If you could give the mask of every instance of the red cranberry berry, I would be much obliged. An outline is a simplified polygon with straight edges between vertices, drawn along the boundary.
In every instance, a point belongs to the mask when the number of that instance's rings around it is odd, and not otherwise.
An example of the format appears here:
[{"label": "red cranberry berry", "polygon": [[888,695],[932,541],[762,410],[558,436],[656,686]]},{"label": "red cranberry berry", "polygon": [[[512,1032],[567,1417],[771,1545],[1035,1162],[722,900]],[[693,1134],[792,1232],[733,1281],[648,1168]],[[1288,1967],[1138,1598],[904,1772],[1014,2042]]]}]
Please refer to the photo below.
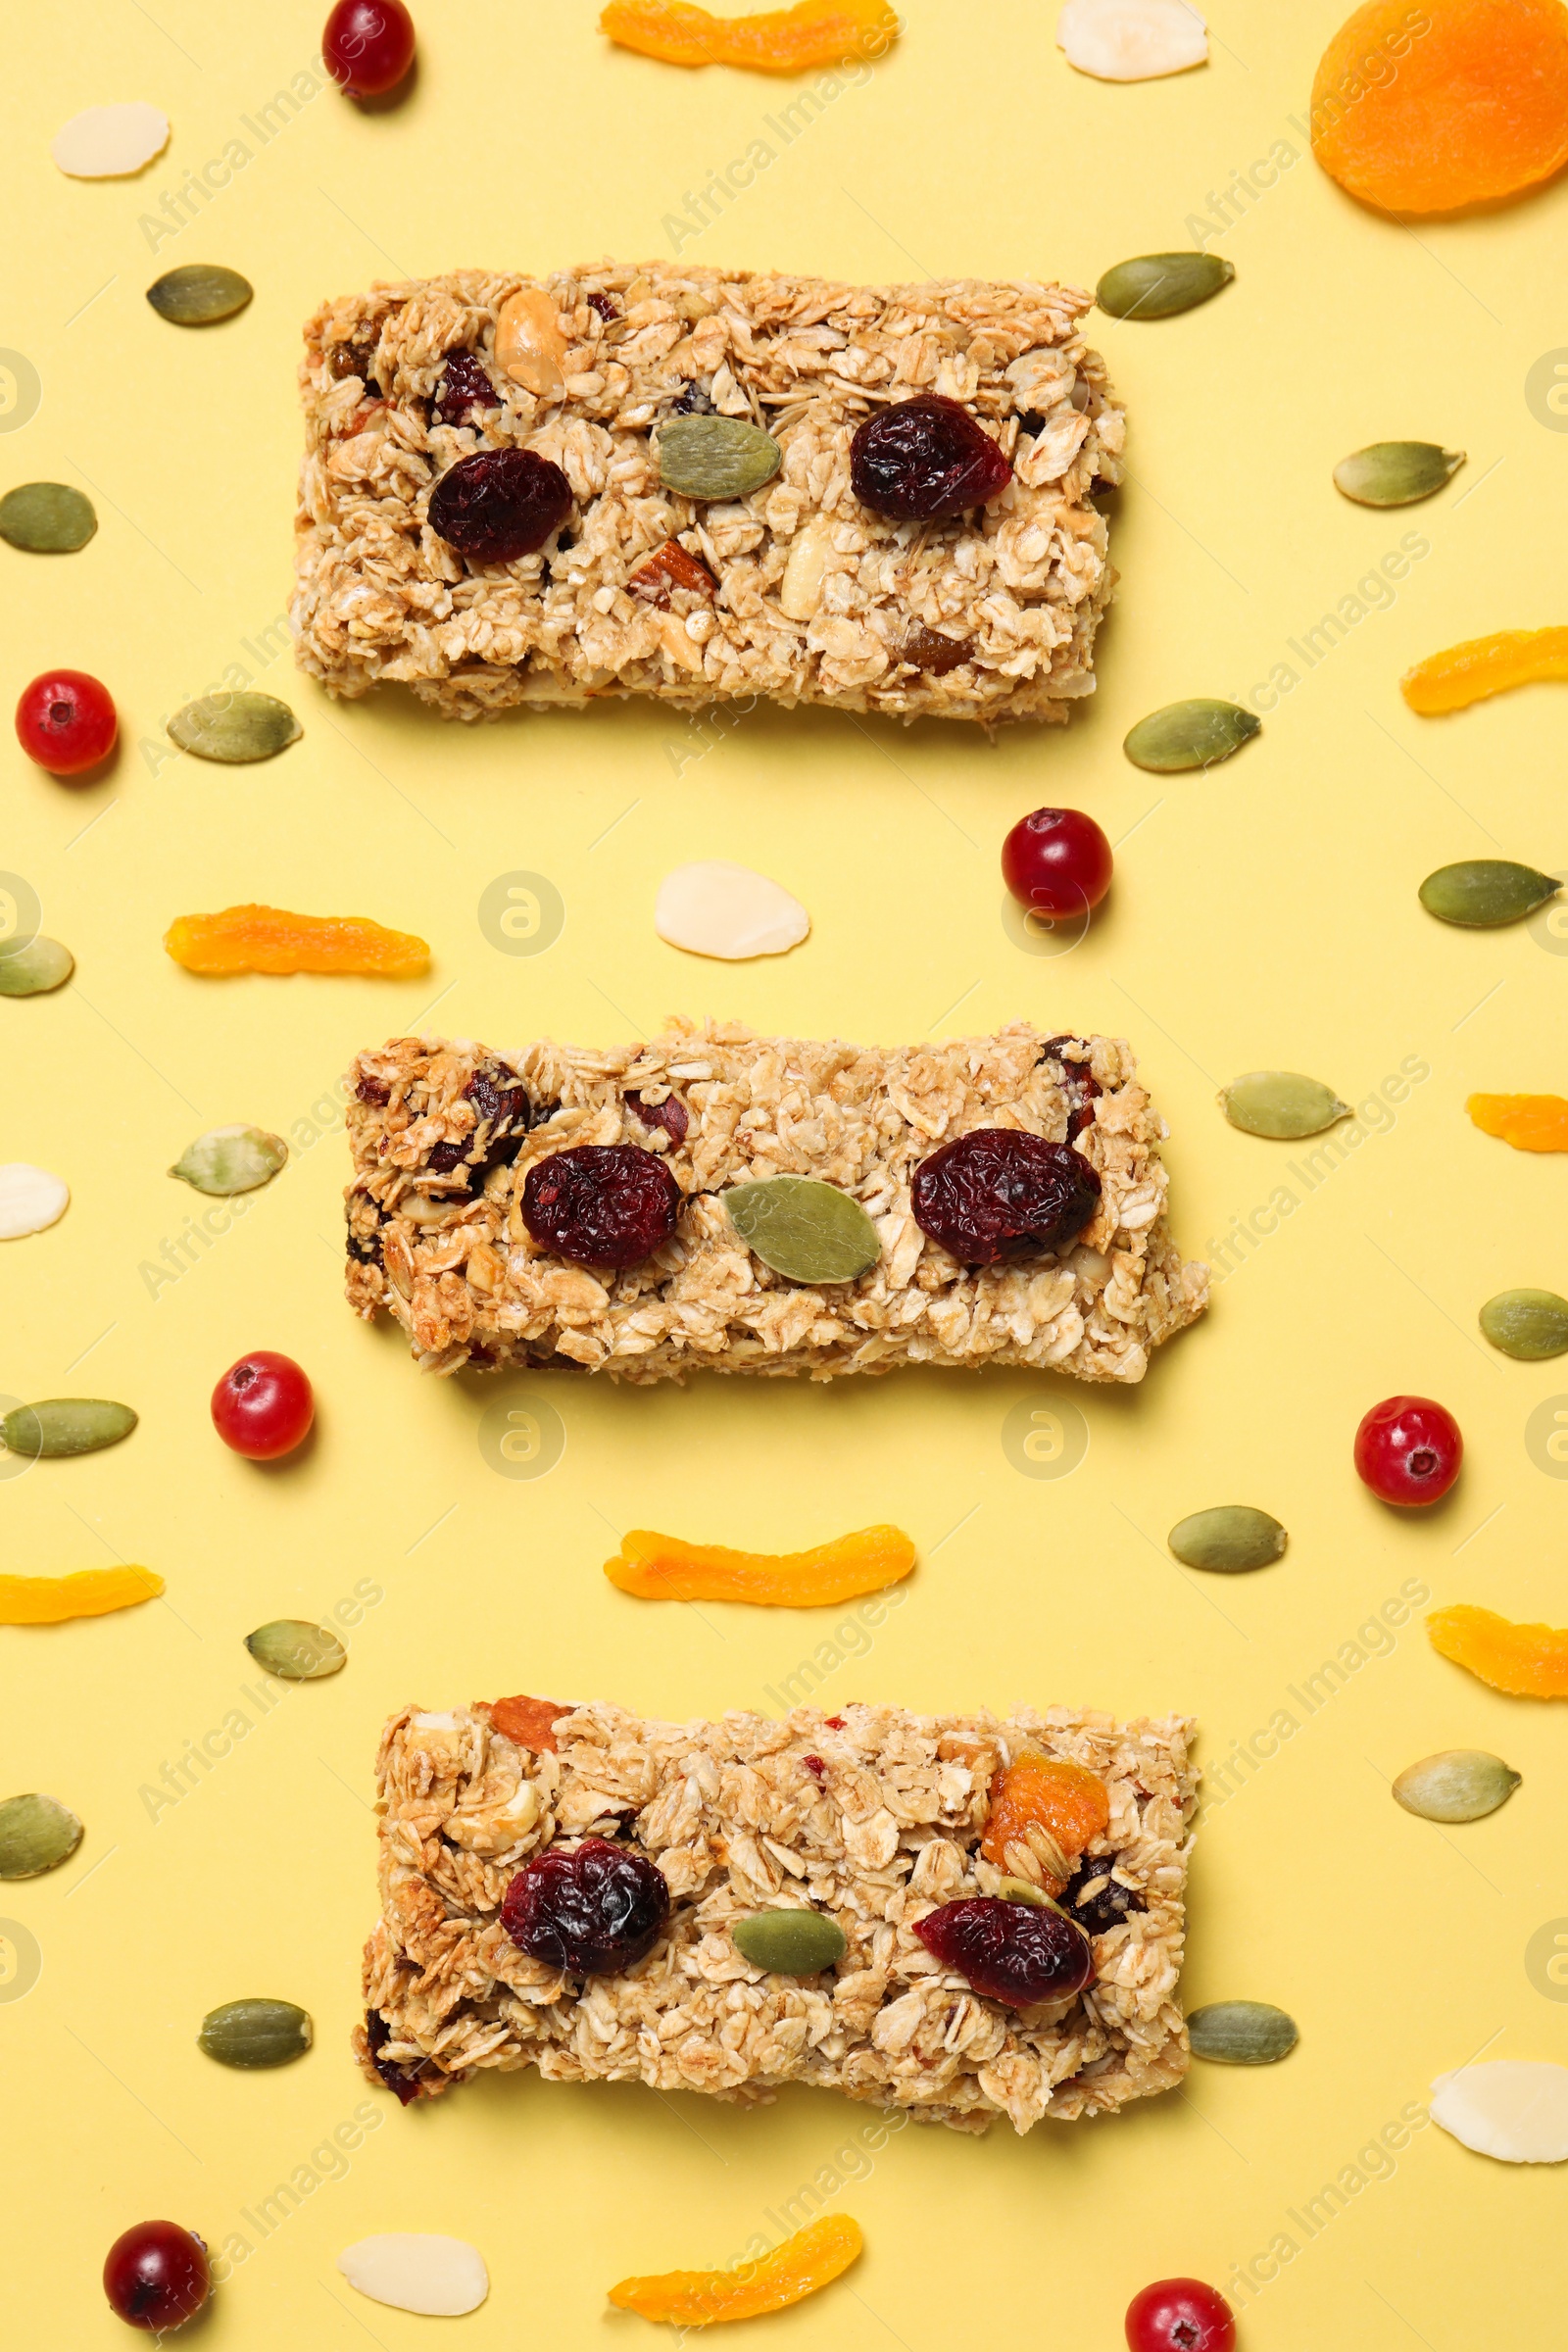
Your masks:
[{"label": "red cranberry berry", "polygon": [[415,58],[416,38],[414,23],[402,0],[336,0],[322,33],[322,55],[330,76],[353,98],[381,95],[396,86],[406,75]]},{"label": "red cranberry berry", "polygon": [[981,1128],[945,1144],[918,1164],[911,1189],[911,1209],[918,1226],[961,1263],[975,1266],[1065,1246],[1091,1221],[1101,1195],[1101,1179],[1091,1163],[1071,1148],[1013,1129]]},{"label": "red cranberry berry", "polygon": [[1019,2008],[1078,1993],[1095,1979],[1093,1950],[1085,1934],[1055,1909],[979,1895],[944,1905],[914,1924],[914,1935],[939,1960],[964,1977],[978,1994]]},{"label": "red cranberry berry", "polygon": [[1358,1426],[1354,1443],[1355,1469],[1365,1485],[1385,1502],[1404,1506],[1420,1506],[1437,1501],[1451,1488],[1460,1470],[1464,1441],[1455,1419],[1444,1406],[1429,1398],[1405,1395],[1390,1397],[1367,1411]]},{"label": "red cranberry berry", "polygon": [[464,425],[474,421],[475,414],[496,410],[502,406],[501,398],[483,365],[473,352],[464,349],[450,352],[447,356],[435,405],[439,418],[446,424]]},{"label": "red cranberry berry", "polygon": [[42,673],[25,688],[16,709],[16,730],[23,748],[31,760],[57,777],[75,776],[97,765],[113,750],[119,729],[116,709],[108,690],[93,676],[71,668]]},{"label": "red cranberry berry", "polygon": [[898,522],[946,519],[993,500],[1012,478],[1012,467],[999,446],[960,404],[943,396],[925,394],[879,409],[858,427],[851,444],[852,486],[858,499],[869,509]]},{"label": "red cranberry berry", "polygon": [[568,1851],[551,1849],[529,1861],[513,1879],[502,1903],[501,1920],[509,1938],[529,1957],[576,1977],[614,1974],[631,1966],[652,1948],[666,1922],[670,1901],[667,1881],[646,1855],[599,1837],[590,1837]]},{"label": "red cranberry berry", "polygon": [[211,1402],[212,1418],[220,1436],[232,1449],[256,1460],[273,1460],[296,1449],[309,1432],[314,1418],[314,1397],[309,1378],[294,1360],[270,1350],[258,1350],[234,1363],[216,1386]]},{"label": "red cranberry berry", "polygon": [[1139,2291],[1128,2308],[1125,2321],[1126,2339],[1131,2352],[1234,2352],[1236,2332],[1232,2309],[1218,2291],[1199,2279],[1180,2278],[1155,2282]]},{"label": "red cranberry berry", "polygon": [[459,461],[441,477],[429,499],[428,517],[431,529],[470,562],[488,564],[508,564],[537,551],[568,517],[573,503],[570,488],[563,469],[533,451],[511,448],[477,452]]},{"label": "red cranberry berry", "polygon": [[128,2229],[113,2243],[104,2266],[103,2282],[106,2295],[115,2314],[133,2327],[157,2333],[177,2328],[199,2313],[210,2293],[211,2276],[206,2246],[199,2237],[169,2221],[150,2221]]},{"label": "red cranberry berry", "polygon": [[685,1141],[689,1128],[689,1116],[685,1103],[677,1097],[669,1094],[662,1103],[648,1104],[640,1093],[629,1092],[624,1099],[642,1125],[649,1129],[662,1129],[668,1137],[673,1148],[678,1148]]},{"label": "red cranberry berry", "polygon": [[528,1169],[520,1212],[530,1235],[541,1247],[577,1263],[597,1268],[625,1269],[640,1263],[671,1237],[681,1200],[680,1189],[660,1156],[635,1145],[580,1147],[553,1153]]},{"label": "red cranberry berry", "polygon": [[1109,888],[1113,869],[1111,846],[1102,828],[1089,815],[1074,809],[1045,808],[1026,815],[1006,834],[1002,853],[1002,872],[1008,892],[1026,909],[1051,921],[1085,914],[1102,902]]},{"label": "red cranberry berry", "polygon": [[1042,1057],[1053,1059],[1062,1071],[1060,1086],[1068,1105],[1067,1142],[1073,1143],[1095,1121],[1094,1102],[1102,1097],[1102,1089],[1086,1062],[1066,1055],[1062,1050],[1069,1046],[1082,1046],[1085,1041],[1066,1035],[1059,1035],[1046,1041],[1042,1050]]}]

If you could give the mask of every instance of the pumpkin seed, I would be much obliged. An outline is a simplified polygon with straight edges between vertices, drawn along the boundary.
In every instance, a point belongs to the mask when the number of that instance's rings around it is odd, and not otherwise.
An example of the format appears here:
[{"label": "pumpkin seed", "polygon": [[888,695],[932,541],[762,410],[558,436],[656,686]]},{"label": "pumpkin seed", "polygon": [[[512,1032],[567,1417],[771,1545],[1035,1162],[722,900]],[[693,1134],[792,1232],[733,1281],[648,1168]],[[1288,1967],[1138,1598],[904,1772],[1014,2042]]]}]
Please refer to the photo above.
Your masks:
[{"label": "pumpkin seed", "polygon": [[291,710],[283,702],[263,693],[240,691],[204,697],[186,706],[167,721],[166,731],[179,748],[201,758],[226,763],[242,763],[270,759],[301,737],[304,731]]},{"label": "pumpkin seed", "polygon": [[288,2063],[312,2047],[314,2030],[310,2015],[293,2003],[262,1997],[238,1999],[214,2009],[204,2019],[197,2038],[200,2049],[222,2065],[245,2070],[269,2069]]},{"label": "pumpkin seed", "polygon": [[822,1180],[790,1174],[739,1184],[725,1192],[724,1200],[732,1225],[763,1264],[793,1281],[810,1284],[852,1281],[868,1270],[880,1257],[880,1239],[864,1207],[850,1195]]},{"label": "pumpkin seed", "polygon": [[1297,2045],[1299,2029],[1285,2011],[1266,2003],[1238,2000],[1207,2004],[1191,2013],[1187,2021],[1192,2055],[1214,2062],[1238,2065],[1262,2065],[1275,2063],[1287,2056]]},{"label": "pumpkin seed", "polygon": [[683,496],[709,501],[740,499],[760,487],[776,474],[783,461],[780,446],[769,434],[746,420],[715,415],[672,416],[660,428],[659,450],[661,485]]},{"label": "pumpkin seed", "polygon": [[838,1961],[847,1947],[847,1938],[835,1920],[811,1909],[774,1909],[735,1922],[732,1932],[736,1946],[752,1965],[776,1973],[798,1976],[815,1975]]},{"label": "pumpkin seed", "polygon": [[1314,1079],[1289,1071],[1262,1071],[1246,1074],[1221,1091],[1217,1102],[1230,1124],[1248,1133],[1276,1140],[1298,1140],[1319,1132],[1349,1114],[1349,1106],[1338,1099],[1329,1087]]},{"label": "pumpkin seed", "polygon": [[74,552],[87,544],[98,528],[95,510],[85,495],[72,486],[48,482],[32,482],[16,487],[0,500],[0,536],[17,548],[32,552]]},{"label": "pumpkin seed", "polygon": [[214,1129],[197,1138],[169,1171],[170,1175],[208,1195],[226,1196],[247,1192],[269,1183],[281,1169],[288,1158],[288,1147],[280,1137],[251,1125],[237,1124]]},{"label": "pumpkin seed", "polygon": [[1509,860],[1474,859],[1456,862],[1435,870],[1420,886],[1419,901],[1429,912],[1447,923],[1468,927],[1495,927],[1519,920],[1558,894],[1562,886],[1556,877]]},{"label": "pumpkin seed", "polygon": [[74,956],[61,943],[35,935],[29,942],[10,953],[0,955],[0,996],[24,997],[57,989],[70,977],[74,967]]},{"label": "pumpkin seed", "polygon": [[1445,1823],[1462,1823],[1482,1818],[1498,1809],[1521,1784],[1523,1776],[1487,1751],[1456,1749],[1438,1752],[1407,1767],[1392,1784],[1392,1793],[1400,1806],[1426,1820]]},{"label": "pumpkin seed", "polygon": [[1207,301],[1236,276],[1234,264],[1214,254],[1184,251],[1136,257],[1110,269],[1099,280],[1096,299],[1102,311],[1119,318],[1148,320],[1177,315]]},{"label": "pumpkin seed", "polygon": [[254,288],[242,274],[220,265],[190,264],[172,269],[147,289],[147,301],[164,319],[184,325],[199,325],[219,321],[242,310],[253,298]]},{"label": "pumpkin seed", "polygon": [[1229,703],[1207,698],[1195,698],[1162,707],[1136,723],[1124,740],[1124,752],[1133,763],[1157,773],[1206,768],[1229,758],[1261,730],[1261,720],[1254,714]]},{"label": "pumpkin seed", "polygon": [[324,1678],[342,1670],[348,1655],[336,1636],[326,1629],[299,1620],[277,1620],[262,1626],[245,1638],[245,1646],[265,1671],[286,1680],[300,1681]]},{"label": "pumpkin seed", "polygon": [[1482,1307],[1478,1321],[1486,1338],[1506,1354],[1523,1361],[1541,1361],[1568,1351],[1568,1299],[1544,1290],[1519,1289],[1498,1294]]},{"label": "pumpkin seed", "polygon": [[1466,453],[1419,441],[1392,441],[1370,445],[1342,460],[1334,468],[1333,479],[1343,495],[1355,502],[1380,509],[1422,501],[1443,487],[1466,461]]},{"label": "pumpkin seed", "polygon": [[1287,1530],[1272,1515],[1250,1505],[1213,1506],[1186,1517],[1171,1529],[1166,1542],[1174,1555],[1188,1567],[1223,1573],[1240,1573],[1265,1567],[1281,1557],[1287,1545]]},{"label": "pumpkin seed", "polygon": [[1024,1903],[1034,1907],[1057,1908],[1045,1893],[1042,1887],[1025,1879],[1004,1876],[998,1879],[996,1889],[996,1899]]},{"label": "pumpkin seed", "polygon": [[121,1442],[136,1428],[139,1415],[127,1405],[98,1398],[57,1398],[18,1406],[0,1420],[0,1439],[11,1452],[31,1459],[72,1457],[98,1450]]},{"label": "pumpkin seed", "polygon": [[41,1876],[70,1858],[81,1841],[84,1826],[74,1814],[50,1796],[30,1792],[0,1803],[0,1880],[19,1880]]}]

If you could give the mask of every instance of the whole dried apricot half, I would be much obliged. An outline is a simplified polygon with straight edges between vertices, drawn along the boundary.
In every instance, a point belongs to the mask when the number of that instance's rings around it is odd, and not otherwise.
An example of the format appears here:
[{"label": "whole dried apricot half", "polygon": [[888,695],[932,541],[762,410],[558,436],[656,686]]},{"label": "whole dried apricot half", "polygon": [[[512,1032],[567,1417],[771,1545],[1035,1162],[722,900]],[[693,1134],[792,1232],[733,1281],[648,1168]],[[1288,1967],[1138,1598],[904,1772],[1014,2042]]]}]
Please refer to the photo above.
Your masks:
[{"label": "whole dried apricot half", "polygon": [[1319,164],[1350,194],[1389,213],[1433,214],[1509,197],[1550,178],[1568,160],[1568,11],[1559,0],[1427,0],[1418,12],[1401,0],[1369,0],[1344,24],[1321,58],[1311,93],[1312,147]]}]

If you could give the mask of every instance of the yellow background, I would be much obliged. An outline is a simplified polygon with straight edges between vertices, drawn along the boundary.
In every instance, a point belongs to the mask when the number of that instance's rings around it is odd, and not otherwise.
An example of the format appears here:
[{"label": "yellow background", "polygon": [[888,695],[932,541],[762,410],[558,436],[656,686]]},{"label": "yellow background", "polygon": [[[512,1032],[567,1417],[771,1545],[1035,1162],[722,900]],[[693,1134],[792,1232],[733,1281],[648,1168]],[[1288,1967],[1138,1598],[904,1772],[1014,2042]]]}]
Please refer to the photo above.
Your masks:
[{"label": "yellow background", "polygon": [[[1273,1999],[1300,2020],[1299,2051],[1272,2073],[1195,2066],[1184,2092],[1097,2125],[973,2139],[906,2130],[831,2202],[862,2221],[868,2252],[845,2285],[734,2340],[943,2352],[1013,2339],[1109,2352],[1134,2289],[1176,2271],[1234,2285],[1245,2352],[1547,2342],[1560,2325],[1560,2178],[1488,2163],[1426,2128],[1313,2238],[1288,2218],[1466,2058],[1564,2056],[1563,1990],[1525,1947],[1568,1910],[1560,1724],[1549,1707],[1496,1697],[1429,1651],[1418,1614],[1311,1716],[1290,1695],[1410,1581],[1524,1618],[1564,1619],[1559,1469],[1524,1429],[1568,1371],[1504,1362],[1477,1338],[1476,1309],[1504,1285],[1566,1287],[1561,1162],[1512,1153],[1465,1122],[1467,1091],[1560,1086],[1561,937],[1441,928],[1414,896],[1437,863],[1488,853],[1565,864],[1557,693],[1541,687],[1440,722],[1410,716],[1395,682],[1414,658],[1486,629],[1562,621],[1562,423],[1525,376],[1561,342],[1562,187],[1483,219],[1403,228],[1354,208],[1305,156],[1300,117],[1337,2],[1217,4],[1208,70],[1142,87],[1097,84],[1065,67],[1047,0],[906,0],[906,36],[862,86],[847,88],[685,255],[879,280],[940,273],[1094,279],[1125,255],[1193,244],[1209,196],[1284,139],[1296,159],[1215,243],[1239,273],[1220,300],[1170,323],[1089,322],[1130,410],[1132,473],[1112,533],[1124,588],[1101,641],[1101,692],[1069,728],[1004,737],[760,710],[683,766],[684,719],[638,707],[445,726],[397,691],[337,709],[279,657],[260,678],[300,711],[305,741],[249,770],[145,758],[167,713],[219,679],[288,596],[299,322],[319,298],[394,274],[668,254],[665,220],[795,92],[731,71],[677,72],[608,49],[587,0],[422,0],[417,86],[396,109],[363,112],[324,89],[156,255],[137,223],[312,60],[320,7],[102,0],[12,26],[4,343],[39,370],[38,414],[0,432],[0,479],[81,482],[102,527],[78,557],[1,556],[8,697],[47,663],[99,673],[120,704],[123,749],[109,779],[74,791],[4,747],[4,854],[79,963],[60,995],[4,1004],[4,1155],[60,1170],[74,1194],[59,1226],[4,1250],[6,1393],[122,1396],[143,1415],[126,1446],[4,1484],[5,1566],[39,1573],[136,1559],[167,1577],[169,1604],[58,1631],[1,1633],[0,1787],[57,1793],[88,1826],[72,1863],[0,1898],[43,1953],[37,1984],[0,2004],[4,2291],[18,2344],[122,2345],[97,2282],[108,2242],[148,2214],[254,2243],[206,2324],[215,2347],[416,2345],[435,2327],[355,2298],[334,2256],[362,2233],[410,2227],[471,2237],[494,2278],[465,2344],[642,2342],[603,2293],[623,2273],[729,2259],[853,2140],[863,2111],[803,2091],[753,2117],[696,2099],[492,2078],[407,2117],[358,2080],[344,2049],[374,1900],[370,1763],[384,1714],[518,1688],[606,1694],[670,1717],[758,1704],[833,1628],[817,1616],[650,1608],[612,1592],[599,1567],[627,1524],[783,1548],[882,1517],[906,1524],[924,1555],[906,1603],[824,1688],[933,1708],[1056,1700],[1197,1715],[1209,1760],[1291,1708],[1300,1727],[1203,1826],[1194,1867],[1186,1999]],[[582,1380],[430,1383],[340,1302],[338,1077],[355,1049],[420,1021],[499,1044],[647,1033],[669,1008],[890,1043],[986,1029],[1011,1016],[1128,1035],[1169,1126],[1175,1229],[1190,1255],[1269,1201],[1296,1153],[1232,1132],[1213,1104],[1227,1077],[1274,1063],[1321,1074],[1356,1102],[1413,1056],[1432,1072],[1219,1286],[1211,1315],[1128,1395],[990,1375],[627,1391]],[[159,947],[172,914],[246,900],[373,915],[433,942],[429,983],[188,978]],[[1246,692],[1412,527],[1431,552],[1268,715],[1261,740],[1208,776],[1149,777],[1119,752],[1131,721],[1176,696]],[[1029,956],[1003,926],[998,853],[1007,826],[1042,802],[1088,808],[1121,845],[1113,898],[1072,954]],[[380,1587],[339,1679],[298,1690],[156,1820],[141,1792],[256,1680],[240,1638],[275,1615],[323,1616],[364,1578]],[[753,861],[804,898],[814,931],[789,957],[735,969],[680,956],[651,927],[658,878],[702,855]],[[1368,1403],[1413,1387],[1456,1410],[1470,1449],[1456,1493],[1425,1517],[1396,1517],[1355,1483],[1349,1439]],[[141,1270],[204,1204],[164,1173],[198,1131],[238,1118],[291,1138],[288,1171],[156,1298]],[[319,1431],[304,1458],[267,1471],[223,1451],[207,1421],[215,1378],[257,1345],[295,1354],[318,1385]],[[1450,1743],[1498,1749],[1526,1780],[1495,1819],[1446,1834],[1397,1810],[1387,1778]],[[81,106],[139,96],[172,116],[172,146],[134,181],[68,181],[46,143]],[[272,2076],[224,2073],[193,2046],[208,2007],[255,1991],[297,1998],[318,2022],[314,2054]],[[1365,441],[1414,435],[1470,452],[1449,491],[1405,515],[1348,506],[1329,469]],[[1163,1536],[1190,1509],[1255,1500],[1292,1531],[1279,1568],[1226,1583],[1178,1571]],[[479,1448],[481,1414],[524,1385],[561,1414],[566,1449],[545,1477],[500,1477]],[[517,868],[549,876],[567,916],[548,953],[502,956],[478,928],[481,890]],[[199,259],[244,270],[255,304],[203,333],[166,326],[142,298],[162,269]],[[242,2220],[368,2100],[377,2128],[265,2241]],[[1007,1414],[1041,1399],[1090,1446],[1067,1476],[1023,1476],[1003,1443]],[[1233,2275],[1287,2230],[1301,2250],[1248,2300]]]}]

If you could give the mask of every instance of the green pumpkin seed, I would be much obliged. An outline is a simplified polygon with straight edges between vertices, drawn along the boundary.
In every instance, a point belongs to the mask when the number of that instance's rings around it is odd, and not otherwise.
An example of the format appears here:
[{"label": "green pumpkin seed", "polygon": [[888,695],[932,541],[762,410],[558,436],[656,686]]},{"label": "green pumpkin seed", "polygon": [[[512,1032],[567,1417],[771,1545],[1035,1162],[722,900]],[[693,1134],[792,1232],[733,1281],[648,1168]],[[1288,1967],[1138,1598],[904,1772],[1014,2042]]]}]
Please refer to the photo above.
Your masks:
[{"label": "green pumpkin seed", "polygon": [[248,280],[235,270],[218,265],[190,264],[172,269],[147,289],[147,301],[164,319],[184,325],[200,325],[220,320],[238,312],[252,300],[254,289]]},{"label": "green pumpkin seed", "polygon": [[1287,1544],[1287,1530],[1272,1515],[1250,1505],[1213,1506],[1186,1517],[1171,1529],[1166,1542],[1174,1555],[1188,1567],[1223,1573],[1246,1573],[1271,1564],[1283,1554]]},{"label": "green pumpkin seed", "polygon": [[1298,2029],[1289,2014],[1270,2004],[1241,2000],[1207,2004],[1191,2013],[1187,2021],[1192,2055],[1214,2062],[1238,2065],[1264,2065],[1278,2062],[1292,2052],[1298,2039]]},{"label": "green pumpkin seed", "polygon": [[1370,445],[1342,460],[1334,468],[1333,479],[1343,495],[1355,502],[1380,509],[1400,506],[1426,499],[1444,486],[1466,461],[1466,453],[1424,442],[1393,441]]},{"label": "green pumpkin seed", "polygon": [[74,968],[74,960],[70,951],[56,941],[36,935],[24,945],[9,953],[0,952],[0,996],[24,997],[57,989],[70,977]]},{"label": "green pumpkin seed", "polygon": [[777,473],[783,460],[780,446],[767,432],[742,419],[710,415],[670,417],[659,430],[660,477],[662,487],[691,498],[710,501],[739,499],[761,487]]},{"label": "green pumpkin seed", "polygon": [[0,536],[16,547],[31,552],[76,552],[90,540],[99,525],[93,506],[84,494],[71,486],[47,482],[35,482],[18,486],[0,500]]},{"label": "green pumpkin seed", "polygon": [[1234,264],[1213,254],[1183,251],[1136,257],[1108,270],[1099,280],[1096,299],[1102,310],[1118,318],[1147,320],[1180,314],[1210,299],[1236,276]]},{"label": "green pumpkin seed", "polygon": [[1407,1767],[1392,1784],[1392,1794],[1402,1807],[1424,1819],[1444,1823],[1462,1823],[1485,1817],[1499,1808],[1522,1783],[1522,1776],[1497,1757],[1485,1751],[1458,1749],[1439,1752]]},{"label": "green pumpkin seed", "polygon": [[881,1242],[864,1207],[850,1195],[821,1180],[790,1174],[744,1183],[728,1190],[723,1197],[732,1226],[764,1265],[794,1281],[810,1285],[853,1281],[878,1262]]},{"label": "green pumpkin seed", "polygon": [[73,1457],[98,1450],[123,1441],[137,1426],[138,1414],[125,1404],[98,1398],[56,1398],[18,1406],[0,1420],[0,1438],[9,1451],[30,1459]]},{"label": "green pumpkin seed", "polygon": [[1431,914],[1447,923],[1468,927],[1496,927],[1521,919],[1558,894],[1562,886],[1555,877],[1515,861],[1473,858],[1436,869],[1419,887],[1420,903]]},{"label": "green pumpkin seed", "polygon": [[1262,730],[1258,716],[1225,701],[1197,697],[1160,708],[1136,724],[1124,739],[1124,753],[1134,764],[1158,773],[1207,768],[1226,760]]},{"label": "green pumpkin seed", "polygon": [[1482,1307],[1478,1321],[1486,1338],[1507,1355],[1523,1361],[1541,1361],[1568,1351],[1568,1299],[1544,1290],[1519,1289],[1498,1294]]},{"label": "green pumpkin seed", "polygon": [[287,705],[266,693],[243,692],[222,692],[190,703],[167,721],[167,733],[179,748],[209,760],[239,764],[269,759],[302,737],[303,728]]},{"label": "green pumpkin seed", "polygon": [[259,1188],[269,1182],[284,1167],[289,1150],[281,1138],[253,1126],[238,1124],[214,1129],[197,1138],[168,1172],[203,1194],[226,1197]]},{"label": "green pumpkin seed", "polygon": [[1228,1122],[1247,1133],[1277,1140],[1298,1140],[1318,1133],[1349,1113],[1349,1106],[1338,1099],[1331,1089],[1314,1079],[1289,1071],[1260,1071],[1244,1075],[1222,1091],[1217,1101]]},{"label": "green pumpkin seed", "polygon": [[81,1841],[84,1827],[74,1814],[50,1796],[30,1792],[0,1803],[0,1880],[19,1880],[41,1876],[70,1858]]},{"label": "green pumpkin seed", "polygon": [[261,1997],[239,1999],[214,2009],[204,2018],[198,2037],[199,2048],[222,2065],[245,2070],[268,2069],[287,2064],[311,2048],[314,2031],[310,2015],[293,2003]]},{"label": "green pumpkin seed", "polygon": [[1027,1880],[1004,1876],[999,1879],[996,1888],[996,1899],[1024,1903],[1034,1907],[1059,1908],[1045,1893],[1042,1887]]},{"label": "green pumpkin seed", "polygon": [[245,1638],[245,1645],[263,1670],[285,1680],[301,1681],[324,1678],[340,1672],[348,1660],[346,1650],[333,1633],[306,1621],[278,1619],[261,1627]]},{"label": "green pumpkin seed", "polygon": [[776,1973],[798,1976],[814,1975],[834,1964],[847,1949],[847,1938],[834,1919],[810,1909],[774,1909],[735,1922],[732,1932],[735,1945],[752,1965]]}]

